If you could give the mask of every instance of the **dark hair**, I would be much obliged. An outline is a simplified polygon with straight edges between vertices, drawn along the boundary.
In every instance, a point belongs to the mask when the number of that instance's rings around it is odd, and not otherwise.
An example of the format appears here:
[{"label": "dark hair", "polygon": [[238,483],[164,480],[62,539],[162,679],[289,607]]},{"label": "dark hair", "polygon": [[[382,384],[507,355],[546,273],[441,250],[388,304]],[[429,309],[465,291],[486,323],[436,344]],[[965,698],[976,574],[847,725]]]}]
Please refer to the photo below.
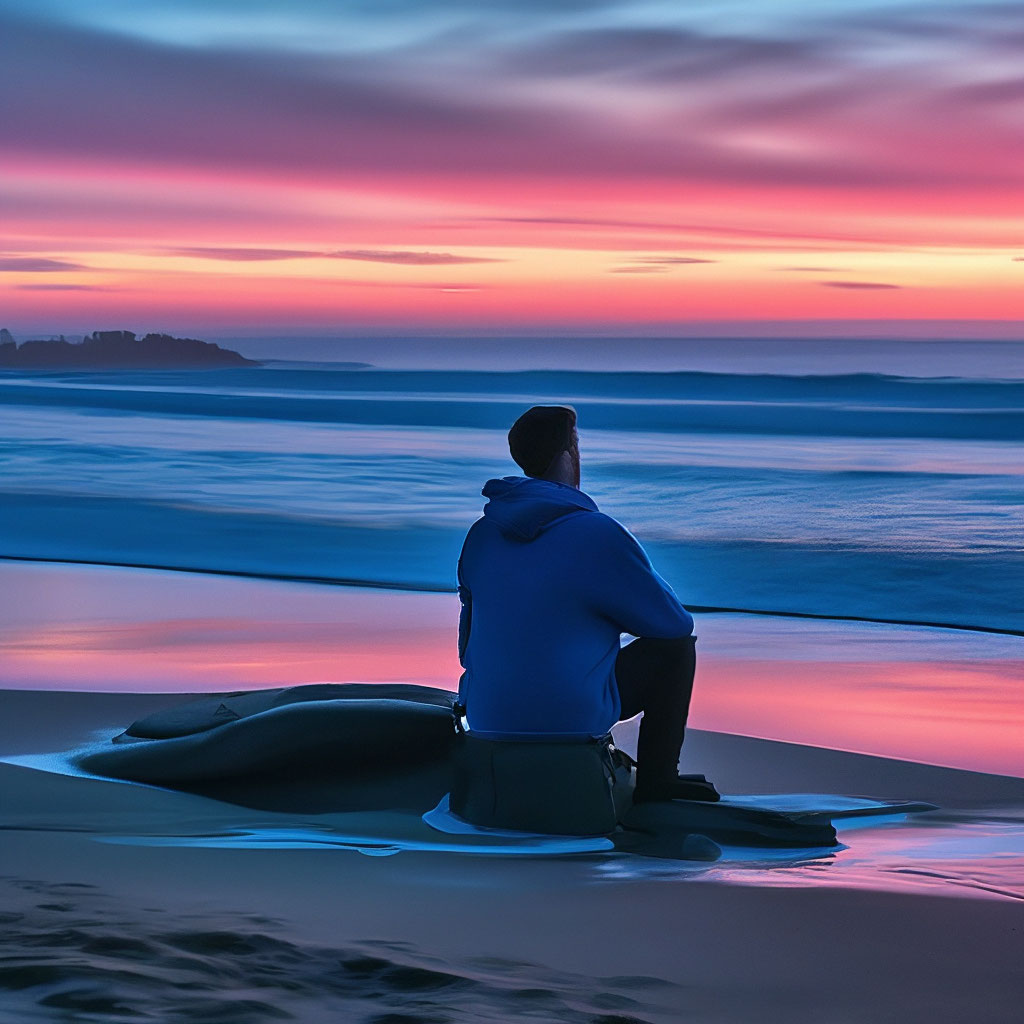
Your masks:
[{"label": "dark hair", "polygon": [[557,457],[571,447],[577,416],[575,409],[568,406],[536,406],[529,409],[516,420],[509,431],[508,440],[511,456],[528,476],[537,477],[543,476]]}]

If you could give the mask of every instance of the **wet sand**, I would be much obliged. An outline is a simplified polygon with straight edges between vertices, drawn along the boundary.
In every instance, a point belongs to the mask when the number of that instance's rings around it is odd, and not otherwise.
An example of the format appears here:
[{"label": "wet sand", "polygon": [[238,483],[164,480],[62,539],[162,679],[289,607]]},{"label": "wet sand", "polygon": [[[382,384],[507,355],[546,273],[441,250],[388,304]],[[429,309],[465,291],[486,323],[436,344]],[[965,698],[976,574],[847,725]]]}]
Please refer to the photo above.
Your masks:
[{"label": "wet sand", "polygon": [[[0,764],[2,954],[0,1020],[213,1020],[502,1021],[521,1016],[540,1021],[908,1021],[1019,1021],[1024,989],[1024,780],[694,730],[686,742],[683,767],[708,772],[727,792],[828,792],[929,800],[942,809],[905,821],[841,831],[843,849],[775,859],[726,852],[718,864],[698,865],[616,854],[557,857],[482,856],[422,849],[380,857],[386,839],[409,825],[388,814],[319,815],[259,812],[186,794]],[[175,699],[161,694],[1,693],[0,755],[56,751],[107,734]],[[278,848],[217,842],[238,835],[278,839]],[[159,837],[161,845],[136,845],[132,839]]]},{"label": "wet sand", "polygon": [[[46,690],[209,692],[321,682],[408,682],[453,689],[460,673],[454,646],[459,603],[454,595],[308,585],[146,570],[0,562],[0,688]],[[1024,775],[1024,638],[961,631],[874,624],[709,614],[697,616],[698,673],[689,723],[700,729],[751,735],[997,773]]]}]

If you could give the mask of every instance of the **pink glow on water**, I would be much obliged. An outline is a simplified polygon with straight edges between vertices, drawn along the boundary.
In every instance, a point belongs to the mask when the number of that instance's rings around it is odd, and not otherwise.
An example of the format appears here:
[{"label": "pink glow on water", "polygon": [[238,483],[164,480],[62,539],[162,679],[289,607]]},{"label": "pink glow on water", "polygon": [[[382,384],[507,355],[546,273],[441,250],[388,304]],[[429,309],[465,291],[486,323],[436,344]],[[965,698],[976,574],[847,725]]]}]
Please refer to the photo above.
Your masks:
[{"label": "pink glow on water", "polygon": [[458,660],[442,631],[418,627],[402,630],[400,639],[384,630],[325,623],[298,624],[244,619],[173,619],[136,624],[98,625],[74,624],[31,630],[3,640],[4,680],[7,686],[137,692],[152,691],[200,692],[244,689],[318,682],[378,682],[405,681],[454,689],[458,679]]},{"label": "pink glow on water", "polygon": [[704,728],[963,767],[1013,775],[1024,775],[1024,700],[1024,664],[1004,659],[968,663],[787,660],[776,655],[777,660],[756,661],[711,657],[702,660],[691,723]]},{"label": "pink glow on water", "polygon": [[[136,570],[0,564],[0,687],[105,691],[206,692],[332,681],[416,682],[455,690],[460,672],[456,654],[457,598],[453,595],[309,586]],[[1021,638],[914,628],[717,615],[699,616],[698,671],[690,720],[692,726],[1024,777],[1024,663]]]},{"label": "pink glow on water", "polygon": [[0,640],[0,686],[69,690],[202,692],[288,685],[322,681],[406,681],[455,688],[460,670],[451,637],[458,617],[457,602],[452,596],[303,586],[131,570],[5,565],[0,566],[5,595],[18,595],[17,600],[4,601]]}]

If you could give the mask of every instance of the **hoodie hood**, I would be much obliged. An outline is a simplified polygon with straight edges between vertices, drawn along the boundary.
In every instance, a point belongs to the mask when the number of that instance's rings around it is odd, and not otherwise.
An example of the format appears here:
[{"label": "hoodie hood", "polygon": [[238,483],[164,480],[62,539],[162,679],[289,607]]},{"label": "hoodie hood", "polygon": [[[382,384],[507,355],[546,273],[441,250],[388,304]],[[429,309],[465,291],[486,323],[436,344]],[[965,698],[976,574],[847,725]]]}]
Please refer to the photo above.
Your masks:
[{"label": "hoodie hood", "polygon": [[531,541],[553,524],[569,515],[582,511],[598,511],[596,503],[585,493],[574,487],[532,477],[512,476],[489,480],[482,489],[482,494],[489,499],[482,512],[507,538],[523,541]]}]

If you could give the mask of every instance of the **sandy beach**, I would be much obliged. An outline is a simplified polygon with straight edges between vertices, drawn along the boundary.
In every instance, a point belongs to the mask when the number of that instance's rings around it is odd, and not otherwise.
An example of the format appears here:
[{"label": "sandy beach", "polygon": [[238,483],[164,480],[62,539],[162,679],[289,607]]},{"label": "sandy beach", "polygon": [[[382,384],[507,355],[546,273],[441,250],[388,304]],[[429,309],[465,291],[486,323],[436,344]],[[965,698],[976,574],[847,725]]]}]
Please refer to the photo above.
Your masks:
[{"label": "sandy beach", "polygon": [[[816,791],[929,800],[941,810],[840,833],[841,848],[823,853],[726,851],[711,866],[613,854],[556,857],[488,856],[419,849],[369,857],[407,826],[387,812],[323,815],[258,812],[196,796],[0,763],[4,945],[2,1020],[236,1020],[497,1021],[520,1015],[540,1021],[1017,1021],[1024,996],[1024,780],[694,730],[687,740],[682,765],[708,772],[726,792],[784,793],[805,790],[813,778]],[[182,699],[181,695],[7,691],[0,737],[4,757],[60,750],[110,734],[133,719]],[[619,737],[628,749],[630,726]]]}]

